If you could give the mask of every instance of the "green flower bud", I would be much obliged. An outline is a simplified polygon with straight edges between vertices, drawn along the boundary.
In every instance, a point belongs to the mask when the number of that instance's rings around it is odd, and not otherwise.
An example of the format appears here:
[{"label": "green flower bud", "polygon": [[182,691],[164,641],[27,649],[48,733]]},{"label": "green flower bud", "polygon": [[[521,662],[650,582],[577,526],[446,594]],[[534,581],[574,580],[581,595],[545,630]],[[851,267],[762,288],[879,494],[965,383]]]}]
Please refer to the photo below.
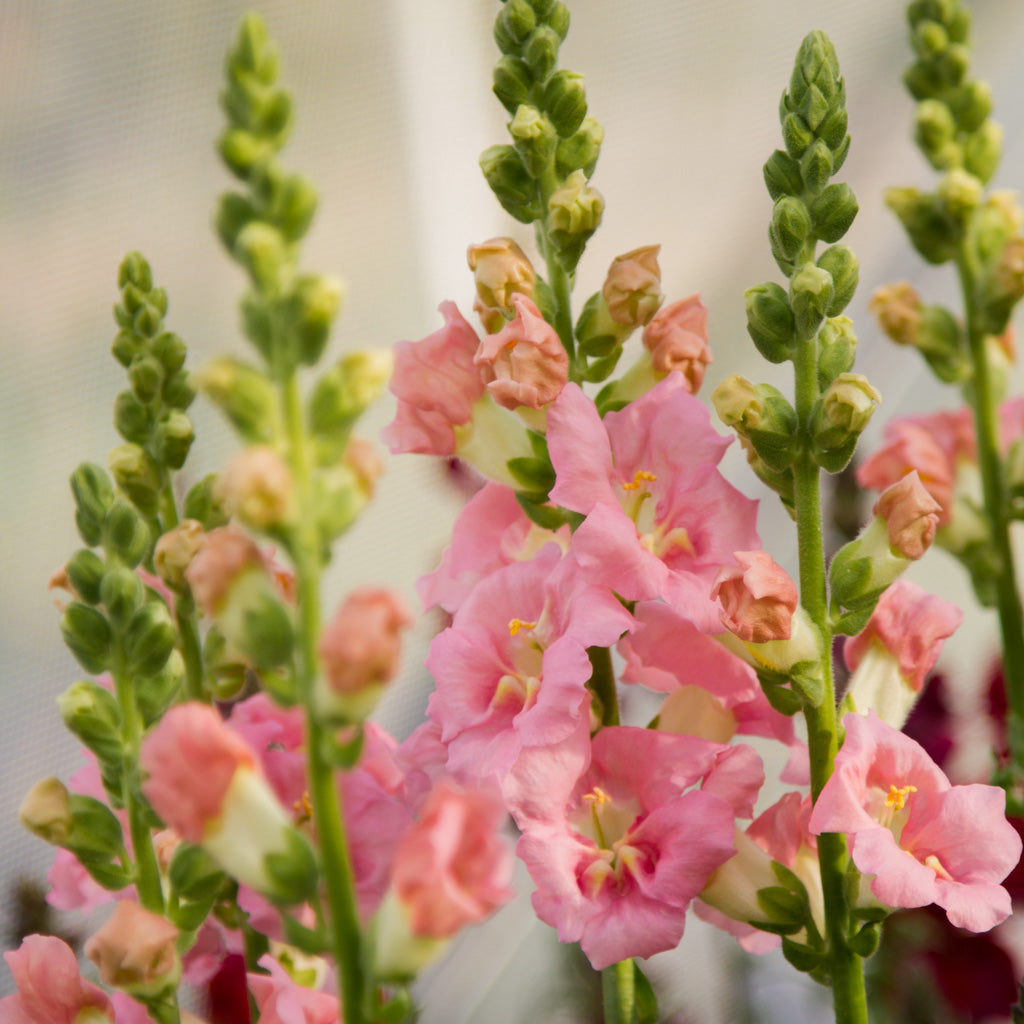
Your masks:
[{"label": "green flower bud", "polygon": [[851,320],[844,316],[838,316],[827,319],[818,332],[819,355],[818,362],[818,375],[819,387],[826,388],[837,376],[850,370],[854,362],[857,340]]},{"label": "green flower bud", "polygon": [[[816,409],[812,428],[814,444],[817,452],[832,452],[846,447],[851,438],[856,439],[867,425],[877,405],[881,400],[881,396],[862,374],[840,373],[828,387]],[[830,472],[838,471],[828,466]]]},{"label": "green flower bud", "polygon": [[940,81],[946,88],[951,89],[961,85],[969,69],[970,63],[970,50],[967,46],[960,44],[951,44],[937,58],[934,62],[934,66]]},{"label": "green flower bud", "polygon": [[218,140],[217,146],[220,156],[229,169],[238,177],[244,179],[249,177],[254,168],[266,161],[273,155],[275,148],[269,141],[260,137],[245,129],[235,128],[225,131]]},{"label": "green flower bud", "polygon": [[984,183],[988,183],[995,172],[1002,154],[1003,136],[1003,127],[995,121],[989,120],[968,136],[964,145],[964,166],[967,171],[973,174]]},{"label": "green flower bud", "polygon": [[590,187],[582,171],[575,171],[549,198],[547,219],[550,238],[558,250],[557,256],[564,269],[570,272],[574,270],[587,240],[601,222],[605,202],[598,191]]},{"label": "green flower bud", "polygon": [[241,229],[236,238],[233,253],[234,257],[245,267],[254,283],[261,291],[272,291],[280,279],[286,262],[285,241],[280,231],[275,227],[262,221],[254,220]]},{"label": "green flower bud", "polygon": [[180,337],[171,332],[164,332],[154,339],[151,346],[151,353],[159,361],[165,372],[169,376],[178,372],[184,365],[187,354],[187,347]]},{"label": "green flower bud", "polygon": [[123,631],[134,614],[145,600],[145,588],[135,571],[126,567],[116,565],[107,569],[101,583],[100,594],[104,610],[114,629],[119,632]]},{"label": "green flower bud", "polygon": [[316,889],[318,882],[318,871],[316,859],[308,842],[295,829],[288,829],[285,834],[286,840],[286,851],[269,853],[262,859],[268,885],[264,892],[271,899],[284,905],[292,905],[306,901]]},{"label": "green flower bud", "polygon": [[168,609],[162,601],[152,599],[138,609],[125,630],[123,638],[127,669],[130,674],[147,678],[156,674],[163,669],[175,646],[177,635]]},{"label": "green flower bud", "polygon": [[124,290],[129,283],[144,292],[150,291],[154,285],[150,266],[144,256],[139,251],[132,251],[125,255],[118,269],[118,288]]},{"label": "green flower bud", "polygon": [[853,192],[845,182],[827,185],[811,204],[810,210],[814,231],[818,238],[827,243],[836,242],[846,233],[855,218],[859,208]]},{"label": "green flower bud", "polygon": [[217,406],[247,443],[267,443],[272,440],[279,417],[278,401],[275,389],[260,370],[240,360],[224,355],[209,362],[194,375],[195,382],[201,391]]},{"label": "green flower bud", "polygon": [[832,153],[833,165],[833,174],[839,171],[845,159],[849,148],[850,140],[847,134],[848,122],[848,115],[845,107],[837,107],[818,128],[817,135],[829,148]]},{"label": "green flower bud", "polygon": [[[527,0],[508,0],[498,16],[495,31],[497,36],[497,24],[501,25],[503,33],[517,45],[522,45],[536,26],[537,22],[535,13]],[[501,40],[497,41],[501,48]]]},{"label": "green flower bud", "polygon": [[493,91],[509,114],[514,114],[520,105],[528,102],[534,79],[527,64],[520,58],[512,56],[503,56],[498,60],[493,73]]},{"label": "green flower bud", "polygon": [[233,255],[238,236],[244,228],[258,218],[258,212],[248,198],[236,193],[225,193],[219,199],[215,221],[215,228],[226,250]]},{"label": "green flower bud", "polygon": [[711,399],[722,422],[732,428],[752,445],[757,454],[769,469],[777,472],[785,470],[792,462],[797,452],[797,434],[798,424],[795,410],[779,390],[768,384],[755,385],[743,377],[731,375],[712,392]]},{"label": "green flower bud", "polygon": [[121,714],[116,698],[106,689],[91,681],[83,680],[75,683],[57,698],[59,711],[66,727],[103,763],[113,763],[121,760],[124,752],[121,737]]},{"label": "green flower bud", "polygon": [[795,322],[787,294],[779,285],[772,281],[746,289],[744,295],[747,318],[747,329],[760,354],[770,362],[779,363],[792,358],[795,350]]},{"label": "green flower bud", "polygon": [[767,189],[772,199],[777,200],[783,196],[798,196],[804,191],[804,185],[800,172],[800,164],[785,152],[781,150],[776,150],[764,165],[763,174]]},{"label": "green flower bud", "polygon": [[109,663],[112,635],[107,619],[99,610],[77,601],[68,603],[61,620],[61,631],[66,645],[79,663],[87,671],[97,675],[109,668]]},{"label": "green flower bud", "polygon": [[292,174],[285,177],[275,192],[271,206],[271,214],[287,241],[294,242],[303,237],[309,229],[315,214],[318,202],[318,196],[315,188],[310,181],[298,174]]},{"label": "green flower bud", "polygon": [[[271,668],[285,663],[290,659],[294,643],[294,629],[290,615],[270,589],[268,580],[266,587],[242,587],[250,592],[240,594],[237,602],[232,598],[220,621],[226,635],[250,661],[256,669]],[[228,624],[229,617],[235,619],[233,627]]]},{"label": "green flower bud", "polygon": [[73,827],[69,792],[62,782],[54,777],[48,777],[35,783],[23,799],[18,812],[19,823],[34,835],[53,845],[60,845],[66,841]]},{"label": "green flower bud", "polygon": [[833,296],[826,308],[826,316],[830,317],[839,315],[852,299],[859,281],[859,263],[853,252],[846,245],[838,244],[830,247],[823,252],[816,262],[818,268],[828,272],[832,280]]},{"label": "green flower bud", "polygon": [[508,144],[489,147],[480,157],[480,167],[489,186],[504,209],[517,220],[528,224],[539,218],[540,210],[537,200],[537,187],[515,148]]},{"label": "green flower bud", "polygon": [[76,523],[83,540],[90,545],[99,544],[102,524],[108,510],[114,499],[114,490],[108,474],[98,465],[91,463],[81,463],[71,476],[70,483],[76,506]]},{"label": "green flower bud", "polygon": [[953,258],[963,230],[961,225],[951,219],[946,208],[935,196],[923,195],[915,188],[891,188],[885,194],[886,204],[896,213],[916,249],[929,263],[940,264]]},{"label": "green flower bud", "polygon": [[114,408],[114,425],[120,435],[127,441],[143,445],[150,439],[153,426],[153,417],[150,408],[138,400],[132,391],[125,390],[116,397]]},{"label": "green flower bud", "polygon": [[165,381],[163,392],[164,403],[179,410],[187,409],[193,402],[196,392],[191,373],[183,369],[176,373]]},{"label": "green flower bud", "polygon": [[922,306],[920,323],[913,341],[913,346],[920,351],[938,378],[948,383],[955,383],[965,379],[971,372],[965,349],[965,342],[960,325],[950,311],[937,305]]},{"label": "green flower bud", "polygon": [[112,449],[108,456],[108,466],[118,487],[145,515],[151,516],[156,513],[161,480],[159,467],[151,456],[139,445],[127,442]]},{"label": "green flower bud", "polygon": [[388,382],[393,362],[390,352],[381,349],[348,354],[337,364],[322,375],[314,386],[309,398],[307,417],[310,429],[316,438],[318,463],[325,465],[341,456],[353,424],[379,396]]},{"label": "green flower bud", "polygon": [[575,170],[581,170],[588,179],[593,173],[599,154],[604,135],[604,129],[596,120],[588,116],[583,121],[578,131],[569,138],[559,140],[556,150],[556,170],[561,178],[566,178]]},{"label": "green flower bud", "polygon": [[149,549],[151,541],[149,528],[137,509],[127,501],[118,498],[111,506],[103,522],[102,531],[103,543],[108,552],[115,555],[127,566],[136,566],[142,561]]},{"label": "green flower bud", "polygon": [[552,6],[546,17],[547,23],[563,42],[568,32],[570,21],[570,13],[568,8],[561,0],[557,0]]},{"label": "green flower bud", "polygon": [[828,270],[808,262],[791,278],[789,297],[798,339],[807,339],[816,333],[826,315],[829,315],[835,293],[832,277]]},{"label": "green flower bud", "polygon": [[554,29],[548,26],[539,26],[531,35],[523,50],[523,56],[531,73],[538,82],[543,82],[551,73],[557,64],[558,52],[562,39]]},{"label": "green flower bud", "polygon": [[177,846],[168,869],[168,879],[173,890],[179,898],[189,902],[198,901],[206,901],[216,896],[226,880],[226,876],[214,859],[200,847],[183,841]]},{"label": "green flower bud", "polygon": [[187,414],[172,408],[158,425],[154,433],[154,451],[162,464],[172,469],[180,469],[184,464],[194,438],[193,424]]},{"label": "green flower bud", "polygon": [[163,323],[162,314],[158,306],[150,302],[146,302],[136,310],[132,318],[133,329],[140,335],[146,338],[152,338],[160,331]]},{"label": "green flower bud", "polygon": [[961,232],[965,229],[967,222],[983,199],[983,184],[975,176],[960,168],[953,168],[945,174],[938,184],[938,197],[949,217],[959,225]]},{"label": "green flower bud", "polygon": [[132,392],[140,403],[149,404],[159,395],[164,376],[163,370],[158,360],[147,354],[140,354],[134,358],[128,369],[128,379],[131,386]]},{"label": "green flower bud", "polygon": [[915,140],[930,163],[936,170],[944,170],[956,165],[960,158],[960,147],[956,140],[957,127],[949,108],[946,104],[936,99],[921,100],[917,108],[915,122]]},{"label": "green flower bud", "polygon": [[111,351],[117,361],[123,366],[127,368],[135,357],[144,351],[143,344],[134,332],[129,329],[121,329],[113,340]]},{"label": "green flower bud", "polygon": [[561,138],[569,138],[580,128],[587,113],[587,104],[582,75],[566,70],[560,70],[551,77],[545,86],[542,104],[544,109]]},{"label": "green flower bud", "polygon": [[793,159],[799,161],[814,140],[814,134],[802,117],[797,114],[790,112],[783,117],[782,128],[783,141],[788,155]]},{"label": "green flower bud", "polygon": [[1016,235],[1007,240],[999,257],[991,267],[984,282],[983,305],[983,325],[987,334],[1000,334],[1005,329],[1014,306],[1024,297],[1024,236]]},{"label": "green flower bud", "polygon": [[799,198],[785,196],[775,201],[769,231],[769,236],[773,256],[784,272],[790,270],[794,262],[799,255],[811,230],[811,220],[806,206]]},{"label": "green flower bud", "polygon": [[298,277],[291,295],[285,301],[282,313],[289,333],[297,343],[296,359],[302,364],[313,365],[320,359],[327,342],[332,324],[340,308],[343,292],[341,281],[333,276],[309,274]]},{"label": "green flower bud", "polygon": [[185,677],[184,661],[179,650],[173,649],[162,670],[144,680],[140,680],[135,689],[136,703],[144,724],[147,728],[162,716],[180,691]]},{"label": "green flower bud", "polygon": [[990,115],[993,107],[993,97],[991,88],[986,82],[979,80],[971,80],[954,92],[950,100],[953,115],[960,130],[970,133],[978,130]]},{"label": "green flower bud", "polygon": [[827,144],[822,139],[816,139],[804,152],[800,161],[801,176],[810,194],[816,194],[824,188],[834,171],[833,155]]},{"label": "green flower bud", "polygon": [[515,147],[532,177],[540,177],[552,161],[556,143],[556,131],[550,120],[534,106],[523,105],[518,108],[514,117],[508,126],[510,133],[515,140]]},{"label": "green flower bud", "polygon": [[187,491],[183,506],[183,515],[185,519],[191,519],[199,522],[205,530],[209,531],[227,523],[228,516],[216,493],[217,474],[209,474]]},{"label": "green flower bud", "polygon": [[75,595],[88,604],[98,604],[100,600],[100,586],[105,570],[105,565],[102,559],[89,549],[83,548],[77,551],[66,564],[65,570],[68,581]]}]

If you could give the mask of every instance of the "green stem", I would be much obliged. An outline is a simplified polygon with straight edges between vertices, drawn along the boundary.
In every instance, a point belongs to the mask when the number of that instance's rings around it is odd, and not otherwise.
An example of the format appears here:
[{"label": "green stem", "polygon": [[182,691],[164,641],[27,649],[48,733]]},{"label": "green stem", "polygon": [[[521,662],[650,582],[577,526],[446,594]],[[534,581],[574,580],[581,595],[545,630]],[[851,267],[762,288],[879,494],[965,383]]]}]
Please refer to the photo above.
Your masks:
[{"label": "green stem", "polygon": [[[816,801],[832,773],[838,746],[838,728],[832,662],[832,634],[828,614],[820,493],[820,470],[809,455],[811,414],[818,396],[816,337],[799,341],[795,363],[796,410],[805,445],[794,466],[795,506],[797,525],[801,603],[820,633],[822,644],[820,671],[824,690],[820,705],[805,705],[810,761],[812,798]],[[827,833],[818,837],[819,868],[822,880],[825,927],[836,1024],[868,1024],[862,959],[848,947],[850,921],[842,885],[848,857],[845,840],[842,834]]]},{"label": "green stem", "polygon": [[315,828],[319,841],[334,954],[341,983],[342,1007],[346,1024],[363,1024],[364,986],[360,928],[355,897],[354,880],[337,784],[330,754],[330,736],[320,723],[316,710],[315,686],[318,672],[317,648],[320,626],[320,585],[321,557],[318,531],[312,515],[312,478],[297,378],[293,371],[280,380],[290,462],[301,515],[289,543],[296,570],[298,621],[296,679],[305,711],[308,776]]},{"label": "green stem", "polygon": [[961,245],[957,262],[965,309],[966,328],[972,364],[973,407],[978,459],[985,509],[991,533],[990,539],[998,571],[995,581],[1003,654],[1003,674],[1009,708],[1009,735],[1014,762],[1018,769],[1024,768],[1024,617],[1016,575],[999,438],[998,405],[988,359],[986,335],[979,325],[974,266],[965,245]]},{"label": "green stem", "polygon": [[602,986],[605,1024],[634,1024],[636,1011],[635,1002],[635,967],[631,958],[611,965],[602,970]]},{"label": "green stem", "polygon": [[600,705],[602,726],[619,726],[620,720],[614,672],[612,666],[610,649],[601,647],[590,647],[587,652],[592,665],[592,672],[588,686]]}]

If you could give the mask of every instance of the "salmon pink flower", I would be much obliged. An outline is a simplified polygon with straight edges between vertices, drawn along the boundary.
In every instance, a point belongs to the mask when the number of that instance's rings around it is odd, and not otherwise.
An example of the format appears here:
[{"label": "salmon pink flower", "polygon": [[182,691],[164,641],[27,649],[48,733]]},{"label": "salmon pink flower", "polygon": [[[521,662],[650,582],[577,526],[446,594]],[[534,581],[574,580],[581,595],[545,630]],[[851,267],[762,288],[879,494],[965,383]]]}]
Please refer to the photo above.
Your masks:
[{"label": "salmon pink flower", "polygon": [[720,601],[722,608],[721,619],[728,629],[743,640],[756,643],[790,639],[792,631],[792,619],[799,602],[797,588],[790,576],[764,551],[737,551],[733,556],[739,566],[725,566],[719,571],[711,591],[711,597]]},{"label": "salmon pink flower", "polygon": [[61,940],[53,936],[31,935],[24,939],[18,950],[4,953],[5,958],[18,992],[0,1000],[0,1019],[7,1024],[110,1024],[115,1020],[114,1008],[107,994],[97,986],[81,978],[75,953]]},{"label": "salmon pink flower", "polygon": [[846,640],[843,656],[852,673],[846,696],[855,711],[864,715],[870,708],[884,721],[897,729],[902,727],[924,685],[925,678],[935,665],[945,641],[959,626],[963,616],[958,608],[938,597],[928,594],[917,584],[901,579],[896,581],[885,591],[862,632]]},{"label": "salmon pink flower", "polygon": [[662,307],[646,325],[642,336],[644,347],[650,352],[653,370],[659,377],[674,371],[680,371],[690,394],[696,394],[703,382],[707,366],[713,361],[707,338],[707,310],[697,294]]},{"label": "salmon pink flower", "polygon": [[732,563],[733,551],[760,548],[755,526],[756,504],[731,486],[716,468],[729,442],[711,429],[709,413],[702,403],[688,393],[681,376],[672,374],[623,410],[600,417],[594,404],[576,385],[569,384],[548,411],[548,445],[558,480],[551,492],[552,501],[588,517],[573,536],[573,550],[582,568],[595,581],[610,587],[628,601],[661,598],[708,633],[720,630],[718,608],[708,595],[720,567]]},{"label": "salmon pink flower", "polygon": [[866,716],[848,714],[842,719],[846,737],[835,761],[835,771],[818,798],[810,818],[811,832],[844,832],[851,837],[851,856],[858,869],[870,879],[870,890],[877,899],[891,907],[918,907],[933,903],[942,907],[953,925],[977,932],[987,931],[1011,914],[1010,896],[1000,883],[1018,862],[1023,844],[1015,829],[1005,820],[1005,793],[996,787],[978,784],[953,786],[920,745],[869,712]]},{"label": "salmon pink flower", "polygon": [[[734,823],[737,814],[749,815],[764,774],[759,759],[748,747],[727,747],[690,737],[631,727],[606,727],[595,736],[588,765],[584,747],[581,772],[566,773],[573,759],[563,751],[537,748],[524,753],[511,772],[505,788],[506,799],[523,832],[517,850],[537,886],[532,903],[540,919],[557,928],[561,941],[578,941],[597,970],[633,956],[646,957],[675,947],[683,934],[688,906],[704,887],[712,873],[732,856]],[[588,738],[582,730],[574,739],[576,754]]]},{"label": "salmon pink flower", "polygon": [[259,959],[259,966],[270,972],[262,974],[250,973],[246,975],[249,989],[256,1003],[261,1024],[337,1024],[341,1021],[338,996],[297,984],[283,967],[268,953]]},{"label": "salmon pink flower", "polygon": [[176,987],[181,977],[181,963],[175,946],[179,930],[167,919],[144,908],[134,901],[120,900],[113,913],[101,928],[90,937],[85,946],[85,955],[97,965],[101,978],[106,984],[120,988],[133,994],[156,996],[168,989]]}]

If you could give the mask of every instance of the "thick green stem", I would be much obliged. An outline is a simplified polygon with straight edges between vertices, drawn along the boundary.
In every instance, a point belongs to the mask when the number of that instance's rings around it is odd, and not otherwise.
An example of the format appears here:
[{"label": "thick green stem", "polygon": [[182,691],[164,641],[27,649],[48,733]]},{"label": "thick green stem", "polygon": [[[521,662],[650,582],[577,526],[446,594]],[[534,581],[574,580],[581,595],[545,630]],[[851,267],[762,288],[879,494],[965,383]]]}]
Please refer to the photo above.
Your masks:
[{"label": "thick green stem", "polygon": [[[801,603],[820,633],[822,644],[821,662],[822,698],[818,706],[805,706],[811,773],[811,793],[815,801],[832,773],[838,746],[838,729],[832,661],[832,634],[828,614],[820,493],[820,471],[808,452],[811,414],[818,395],[816,337],[800,341],[795,362],[796,409],[805,444],[794,466],[795,506],[797,525]],[[866,994],[862,959],[848,947],[850,919],[842,886],[848,857],[844,836],[829,832],[818,837],[818,858],[822,882],[826,936],[836,1024],[867,1024]]]},{"label": "thick green stem", "polygon": [[320,626],[320,586],[321,556],[318,532],[312,514],[312,480],[298,384],[295,374],[290,372],[281,382],[289,458],[299,508],[304,511],[293,533],[290,546],[296,572],[298,623],[296,654],[296,682],[305,710],[308,776],[313,816],[321,853],[321,868],[325,882],[333,951],[339,973],[345,1024],[362,1024],[365,986],[361,949],[361,934],[355,898],[354,880],[337,784],[329,750],[331,738],[320,723],[315,704],[315,686],[318,672],[317,649]]},{"label": "thick green stem", "polygon": [[635,998],[635,969],[633,960],[629,959],[611,965],[602,970],[602,986],[605,1024],[633,1024],[636,1015]]},{"label": "thick green stem", "polygon": [[986,335],[979,325],[974,269],[966,251],[966,246],[962,246],[957,262],[964,299],[966,327],[972,364],[973,404],[978,460],[985,510],[991,532],[990,541],[998,571],[995,582],[1003,655],[1003,674],[1009,708],[1008,730],[1014,762],[1019,770],[1024,770],[1024,631],[1024,616],[1016,575],[999,439],[998,404],[988,358]]},{"label": "thick green stem", "polygon": [[588,653],[592,666],[592,673],[588,686],[600,705],[601,720],[603,726],[617,726],[620,721],[614,673],[609,649],[602,647],[590,647]]}]

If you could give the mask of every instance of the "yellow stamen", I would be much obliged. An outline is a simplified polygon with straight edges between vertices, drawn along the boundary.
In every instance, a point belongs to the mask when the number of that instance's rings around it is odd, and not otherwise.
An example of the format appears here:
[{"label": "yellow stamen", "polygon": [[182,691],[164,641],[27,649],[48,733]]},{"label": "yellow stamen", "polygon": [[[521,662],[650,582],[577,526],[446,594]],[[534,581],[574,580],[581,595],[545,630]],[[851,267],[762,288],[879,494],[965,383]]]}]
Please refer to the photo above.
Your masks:
[{"label": "yellow stamen", "polygon": [[536,627],[537,623],[521,620],[517,618],[513,618],[508,624],[509,632],[511,636],[516,636],[520,629],[531,630]]},{"label": "yellow stamen", "polygon": [[600,786],[596,786],[592,791],[584,796],[583,799],[594,804],[596,806],[601,806],[611,802],[611,798]]},{"label": "yellow stamen", "polygon": [[896,811],[902,810],[909,795],[917,791],[917,787],[910,785],[898,788],[891,784],[889,793],[884,805],[886,808],[890,808]]},{"label": "yellow stamen", "polygon": [[293,809],[296,815],[296,824],[302,824],[312,819],[313,815],[313,810],[310,797],[308,791],[304,791],[300,799],[294,802]]},{"label": "yellow stamen", "polygon": [[624,490],[629,491],[639,490],[643,481],[656,481],[658,477],[654,474],[643,470],[637,470],[631,482],[623,482],[621,485]]}]

